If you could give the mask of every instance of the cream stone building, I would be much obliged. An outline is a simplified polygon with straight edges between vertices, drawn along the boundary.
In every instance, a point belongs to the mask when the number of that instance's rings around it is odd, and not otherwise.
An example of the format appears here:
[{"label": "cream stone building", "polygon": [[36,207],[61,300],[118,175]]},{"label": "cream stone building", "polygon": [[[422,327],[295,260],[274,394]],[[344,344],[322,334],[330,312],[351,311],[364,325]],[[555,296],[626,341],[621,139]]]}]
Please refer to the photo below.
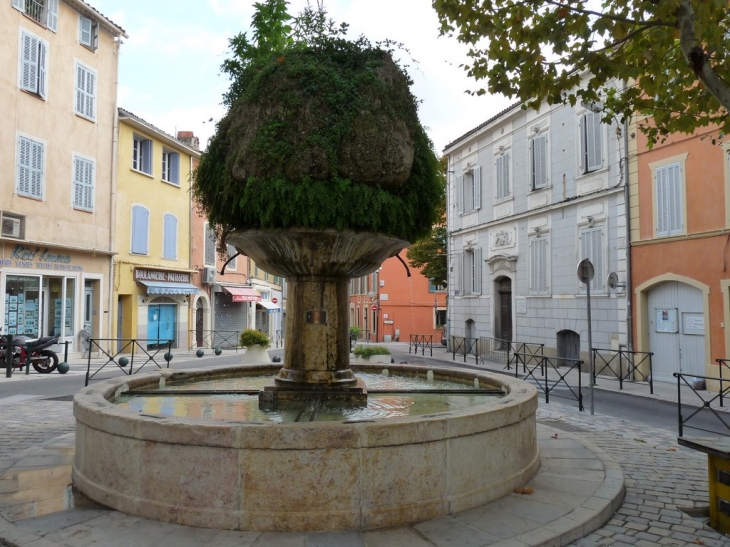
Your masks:
[{"label": "cream stone building", "polygon": [[110,275],[113,246],[114,145],[119,47],[126,31],[81,0],[0,0],[0,111],[4,123],[0,124],[0,217],[2,228],[0,235],[0,323],[1,332],[31,336],[60,335],[60,342],[69,342],[70,352],[80,351],[80,332],[83,328],[96,338],[109,336]]}]

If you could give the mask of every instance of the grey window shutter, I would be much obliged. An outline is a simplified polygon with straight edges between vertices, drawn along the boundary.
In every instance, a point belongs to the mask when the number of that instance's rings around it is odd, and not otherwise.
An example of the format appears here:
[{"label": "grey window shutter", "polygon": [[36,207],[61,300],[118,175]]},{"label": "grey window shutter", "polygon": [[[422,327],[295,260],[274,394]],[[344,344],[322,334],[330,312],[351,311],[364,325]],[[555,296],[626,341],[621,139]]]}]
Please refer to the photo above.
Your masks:
[{"label": "grey window shutter", "polygon": [[58,18],[59,0],[47,0],[47,26],[52,32],[57,32],[58,22]]},{"label": "grey window shutter", "polygon": [[657,211],[656,226],[657,236],[666,236],[670,235],[670,226],[669,217],[670,205],[668,177],[667,168],[663,167],[655,170],[656,200],[656,213]]},{"label": "grey window shutter", "polygon": [[510,190],[510,154],[504,154],[503,171],[503,185],[504,183],[503,197],[508,197],[511,195]]},{"label": "grey window shutter", "polygon": [[42,98],[46,99],[46,84],[47,62],[47,45],[39,40],[38,43],[38,93]]},{"label": "grey window shutter", "polygon": [[502,194],[503,188],[503,174],[504,156],[497,156],[495,164],[495,196],[498,200],[504,197]]},{"label": "grey window shutter", "polygon": [[585,117],[580,115],[579,120],[579,137],[578,135],[579,143],[579,170],[580,174],[586,173],[586,151],[585,126]]},{"label": "grey window shutter", "polygon": [[12,7],[22,12],[24,12],[24,4],[25,0],[12,0],[12,4],[11,2]]},{"label": "grey window shutter", "polygon": [[43,172],[43,162],[44,148],[43,144],[37,142],[31,141],[31,170],[30,195],[37,198],[42,198]]},{"label": "grey window shutter", "polygon": [[586,171],[592,171],[602,168],[602,157],[601,128],[600,114],[589,112],[584,115],[585,124],[584,125],[586,148]]},{"label": "grey window shutter", "polygon": [[474,209],[481,209],[481,167],[476,166],[478,167],[474,167],[472,175],[473,175],[473,199]]},{"label": "grey window shutter", "polygon": [[548,237],[540,238],[539,255],[539,274],[540,294],[546,294],[549,292],[548,269]]},{"label": "grey window shutter", "polygon": [[455,190],[454,195],[456,202],[456,207],[457,213],[461,214],[463,211],[463,175],[455,176]]},{"label": "grey window shutter", "polygon": [[669,198],[668,216],[669,220],[668,225],[670,235],[681,234],[683,230],[682,205],[681,170],[679,163],[667,167],[667,181],[666,185]]},{"label": "grey window shutter", "polygon": [[529,289],[530,293],[535,294],[538,292],[537,285],[538,257],[538,238],[531,238],[529,248],[530,267],[529,278]]},{"label": "grey window shutter", "polygon": [[170,169],[170,182],[174,183],[179,185],[180,154],[176,153],[172,153],[169,155]]},{"label": "grey window shutter", "polygon": [[453,282],[453,296],[460,296],[463,294],[461,292],[463,284],[462,282],[461,275],[463,256],[463,252],[459,251],[454,254],[453,269],[451,279],[452,284]]},{"label": "grey window shutter", "polygon": [[547,136],[543,134],[532,139],[531,146],[532,186],[533,189],[539,189],[547,186],[547,167],[546,148]]},{"label": "grey window shutter", "polygon": [[474,294],[482,294],[482,248],[476,248],[473,253],[474,265]]}]

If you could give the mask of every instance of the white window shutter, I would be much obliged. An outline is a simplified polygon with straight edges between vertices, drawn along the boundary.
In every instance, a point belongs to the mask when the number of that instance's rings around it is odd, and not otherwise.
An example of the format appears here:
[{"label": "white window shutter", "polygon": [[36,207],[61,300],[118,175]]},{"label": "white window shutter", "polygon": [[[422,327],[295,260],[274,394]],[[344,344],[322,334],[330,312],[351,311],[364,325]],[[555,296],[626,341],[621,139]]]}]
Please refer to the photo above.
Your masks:
[{"label": "white window shutter", "polygon": [[74,174],[73,178],[74,184],[73,193],[74,197],[73,202],[74,207],[80,207],[82,202],[83,196],[83,192],[81,183],[81,179],[83,170],[82,158],[74,157]]},{"label": "white window shutter", "polygon": [[81,16],[80,19],[80,32],[79,39],[80,43],[88,46],[92,47],[93,42],[92,41],[92,23],[91,19]]},{"label": "white window shutter", "polygon": [[84,95],[86,72],[81,65],[76,65],[76,113],[84,113],[84,103],[85,105]]},{"label": "white window shutter", "polygon": [[503,157],[503,197],[510,197],[510,166],[509,168],[510,160],[510,155],[506,153]]},{"label": "white window shutter", "polygon": [[459,215],[463,212],[463,175],[455,176],[455,190],[454,195],[456,203],[456,210]]},{"label": "white window shutter", "polygon": [[531,147],[531,160],[533,189],[544,188],[547,184],[547,172],[546,143],[547,139],[545,134],[532,138]]},{"label": "white window shutter", "polygon": [[473,294],[481,294],[482,290],[482,248],[475,248],[473,253],[474,267],[474,287]]},{"label": "white window shutter", "polygon": [[588,112],[584,116],[584,128],[585,134],[584,138],[586,145],[586,166],[586,171],[592,171],[602,168],[601,122],[599,113]]},{"label": "white window shutter", "polygon": [[52,32],[57,32],[58,22],[58,18],[59,0],[47,0],[47,26]]},{"label": "white window shutter", "polygon": [[667,178],[667,173],[665,168],[660,168],[655,171],[656,199],[656,226],[657,236],[669,236],[669,202]]},{"label": "white window shutter", "polygon": [[472,174],[473,178],[473,201],[474,209],[477,210],[481,208],[481,167],[476,166],[478,167],[474,167]]},{"label": "white window shutter", "polygon": [[670,197],[669,208],[669,233],[672,235],[681,234],[683,230],[682,205],[681,170],[679,164],[675,164],[667,168],[667,193]]},{"label": "white window shutter", "polygon": [[585,121],[584,116],[580,116],[579,121],[579,168],[580,174],[586,173],[586,154],[585,129]]},{"label": "white window shutter", "polygon": [[43,155],[44,153],[43,144],[31,140],[31,170],[30,193],[33,197],[40,198],[42,197],[43,170]]},{"label": "white window shutter", "polygon": [[47,63],[47,45],[39,40],[38,47],[38,93],[42,98],[46,99],[46,85]]},{"label": "white window shutter", "polygon": [[88,117],[95,120],[95,111],[96,89],[96,75],[91,71],[87,71],[86,80],[86,89],[87,93],[86,98],[86,110],[85,112]]},{"label": "white window shutter", "polygon": [[94,162],[86,161],[84,176],[84,182],[85,186],[83,200],[83,205],[84,209],[91,211],[94,207],[95,172],[95,166]]},{"label": "white window shutter", "polygon": [[32,92],[37,92],[38,70],[38,40],[31,35],[23,32],[21,36],[21,54],[22,64],[20,78],[20,88]]},{"label": "white window shutter", "polygon": [[504,156],[498,156],[495,161],[495,195],[496,199],[500,199],[504,196],[500,193],[502,192],[503,168],[503,164]]},{"label": "white window shutter", "polygon": [[31,140],[21,137],[20,136],[18,143],[18,183],[17,190],[18,194],[29,195],[30,193],[30,188],[31,170],[30,166],[31,146]]},{"label": "white window shutter", "polygon": [[22,12],[24,12],[24,1],[26,0],[12,0],[11,4],[13,8],[14,8]]}]

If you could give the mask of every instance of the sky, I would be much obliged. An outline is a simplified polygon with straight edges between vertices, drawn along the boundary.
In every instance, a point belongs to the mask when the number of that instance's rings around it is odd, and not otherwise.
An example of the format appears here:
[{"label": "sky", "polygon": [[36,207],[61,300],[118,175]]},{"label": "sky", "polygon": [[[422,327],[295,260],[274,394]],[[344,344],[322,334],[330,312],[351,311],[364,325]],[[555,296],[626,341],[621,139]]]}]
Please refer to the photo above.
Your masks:
[{"label": "sky", "polygon": [[[121,48],[119,75],[119,105],[173,136],[180,130],[192,131],[199,137],[202,149],[215,131],[215,123],[226,114],[221,102],[230,80],[219,71],[228,54],[229,39],[240,32],[250,33],[250,22],[254,11],[253,0],[85,0],[127,32]],[[363,35],[373,43],[387,38],[403,43],[417,64],[405,54],[400,54],[414,83],[412,91],[421,102],[419,116],[439,156],[446,145],[507,107],[512,101],[500,96],[474,96],[465,92],[482,86],[470,78],[459,65],[465,61],[467,48],[452,38],[439,37],[438,18],[429,0],[325,0],[325,9],[335,22],[349,22],[351,39]],[[306,4],[306,0],[290,0],[288,13],[297,15]]]}]

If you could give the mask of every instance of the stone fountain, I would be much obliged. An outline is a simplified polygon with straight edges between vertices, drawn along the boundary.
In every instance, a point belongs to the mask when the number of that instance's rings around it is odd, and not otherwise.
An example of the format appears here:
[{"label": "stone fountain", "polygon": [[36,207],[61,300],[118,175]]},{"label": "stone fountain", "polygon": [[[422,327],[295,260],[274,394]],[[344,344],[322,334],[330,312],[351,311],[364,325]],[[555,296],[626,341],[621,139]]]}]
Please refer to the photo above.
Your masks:
[{"label": "stone fountain", "polygon": [[[229,367],[180,372],[170,370],[144,376],[110,380],[80,391],[73,404],[78,428],[73,483],[90,498],[127,513],[188,525],[249,530],[338,530],[392,526],[450,514],[490,502],[525,484],[539,467],[535,419],[536,389],[519,380],[466,370],[434,369],[436,376],[499,388],[505,396],[465,409],[427,415],[361,421],[290,423],[226,422],[129,412],[114,405],[116,398],[130,390],[161,387],[175,380],[269,372],[276,377],[266,390],[273,399],[323,396],[365,403],[367,392],[350,367],[348,327],[348,279],[373,272],[387,259],[430,230],[435,219],[434,206],[442,189],[437,176],[438,164],[418,118],[407,77],[383,50],[336,41],[327,45],[286,51],[252,67],[240,98],[220,125],[196,174],[195,195],[224,240],[252,258],[263,270],[286,278],[288,285],[285,356],[280,371],[270,365]],[[390,372],[426,373],[426,367],[391,365]]]}]

